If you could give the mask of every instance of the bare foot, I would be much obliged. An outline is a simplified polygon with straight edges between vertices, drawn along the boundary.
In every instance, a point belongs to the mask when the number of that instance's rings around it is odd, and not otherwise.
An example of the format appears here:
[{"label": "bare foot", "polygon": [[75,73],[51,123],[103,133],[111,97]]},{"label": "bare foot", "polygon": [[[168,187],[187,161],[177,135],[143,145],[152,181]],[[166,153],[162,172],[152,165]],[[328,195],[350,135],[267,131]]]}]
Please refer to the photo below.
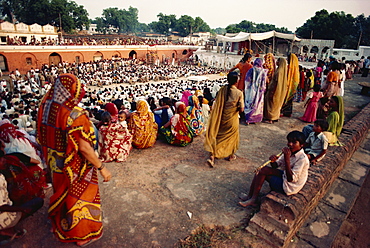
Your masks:
[{"label": "bare foot", "polygon": [[243,207],[253,206],[257,206],[256,201],[255,199],[250,199],[246,201],[239,202],[239,206],[240,205]]}]

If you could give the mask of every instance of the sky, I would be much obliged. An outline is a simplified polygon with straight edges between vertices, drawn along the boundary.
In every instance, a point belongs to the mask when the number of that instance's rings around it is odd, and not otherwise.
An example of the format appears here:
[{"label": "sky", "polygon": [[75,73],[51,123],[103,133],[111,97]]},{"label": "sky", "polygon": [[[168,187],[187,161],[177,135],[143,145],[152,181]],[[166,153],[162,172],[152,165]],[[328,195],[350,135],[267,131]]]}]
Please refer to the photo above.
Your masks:
[{"label": "sky", "polygon": [[316,11],[325,9],[330,13],[334,11],[343,11],[347,14],[351,14],[355,17],[361,14],[368,16],[370,15],[370,0],[252,0],[233,0],[231,1],[219,0],[138,0],[72,0],[79,5],[83,5],[88,12],[90,20],[102,16],[102,10],[111,7],[116,7],[127,10],[131,6],[137,8],[139,12],[138,16],[139,22],[148,24],[153,21],[158,21],[157,14],[162,13],[166,15],[175,14],[178,19],[183,15],[188,15],[194,18],[199,16],[212,28],[220,27],[225,28],[230,24],[235,24],[239,23],[243,20],[251,21],[257,23],[273,24],[277,27],[285,27],[294,32],[296,28],[301,26],[309,19],[314,16]]}]

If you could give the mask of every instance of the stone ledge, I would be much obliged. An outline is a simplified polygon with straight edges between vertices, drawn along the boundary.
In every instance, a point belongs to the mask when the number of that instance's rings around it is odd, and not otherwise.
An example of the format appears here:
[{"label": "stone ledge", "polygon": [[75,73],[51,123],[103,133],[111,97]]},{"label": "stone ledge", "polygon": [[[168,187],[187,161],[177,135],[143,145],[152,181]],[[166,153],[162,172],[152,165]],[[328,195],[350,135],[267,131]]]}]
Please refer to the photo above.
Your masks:
[{"label": "stone ledge", "polygon": [[328,153],[323,160],[316,165],[310,167],[308,181],[302,190],[297,194],[289,196],[274,192],[271,192],[262,198],[260,211],[251,219],[249,225],[246,230],[252,234],[264,239],[274,247],[287,247],[295,234],[307,218],[311,212],[325,195],[328,190],[341,171],[365,138],[370,126],[370,103],[353,118],[345,124],[340,137],[340,142],[344,145],[340,147],[330,147]]}]

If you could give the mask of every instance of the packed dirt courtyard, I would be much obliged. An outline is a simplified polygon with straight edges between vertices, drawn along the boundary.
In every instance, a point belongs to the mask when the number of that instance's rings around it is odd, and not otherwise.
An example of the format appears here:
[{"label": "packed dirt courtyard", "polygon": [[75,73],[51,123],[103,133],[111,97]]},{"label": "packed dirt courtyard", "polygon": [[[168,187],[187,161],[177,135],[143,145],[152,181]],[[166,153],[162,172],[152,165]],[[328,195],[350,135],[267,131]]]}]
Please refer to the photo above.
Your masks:
[{"label": "packed dirt courtyard", "polygon": [[[111,182],[107,183],[100,182],[100,187],[104,220],[104,234],[102,239],[88,247],[174,247],[178,240],[184,238],[200,225],[217,225],[229,227],[235,227],[243,225],[253,213],[254,209],[246,209],[238,206],[238,194],[248,191],[253,175],[253,170],[267,160],[270,155],[279,153],[286,144],[286,135],[293,130],[301,130],[306,124],[297,119],[303,115],[303,103],[294,103],[294,115],[290,118],[282,118],[275,124],[258,123],[247,126],[240,123],[240,147],[237,153],[237,160],[230,162],[222,159],[216,160],[215,168],[209,168],[206,164],[208,153],[203,149],[204,135],[195,138],[193,143],[186,147],[173,147],[159,139],[154,147],[142,150],[133,149],[127,161],[123,163],[111,163],[107,164],[113,175]],[[28,230],[28,234],[20,240],[12,243],[9,247],[73,247],[75,244],[65,244],[58,242],[50,231],[51,225],[47,218],[48,199],[52,192],[48,190],[45,206],[38,212],[20,225]],[[370,97],[359,95],[361,88],[356,84],[362,78],[356,78],[346,83],[345,101],[346,121],[370,101]],[[258,244],[258,240],[246,235],[231,247],[239,247],[253,243]],[[270,189],[266,184],[262,191],[265,195]]]}]

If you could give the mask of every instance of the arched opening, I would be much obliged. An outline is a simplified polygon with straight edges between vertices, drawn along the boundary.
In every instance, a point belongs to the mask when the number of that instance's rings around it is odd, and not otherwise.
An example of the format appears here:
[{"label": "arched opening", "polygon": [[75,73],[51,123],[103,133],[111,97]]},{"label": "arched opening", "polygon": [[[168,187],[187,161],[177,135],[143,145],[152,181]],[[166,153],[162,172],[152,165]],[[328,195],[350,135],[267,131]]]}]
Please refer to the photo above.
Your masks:
[{"label": "arched opening", "polygon": [[84,62],[84,55],[82,53],[78,52],[77,51],[74,55],[75,63],[79,63]]},{"label": "arched opening", "polygon": [[172,58],[175,58],[176,57],[174,52],[173,54],[172,52]]},{"label": "arched opening", "polygon": [[136,51],[132,50],[133,51],[130,51],[129,55],[129,59],[136,59],[137,58],[137,54]]},{"label": "arched opening", "polygon": [[322,50],[322,54],[328,53],[327,52],[329,49],[329,47],[324,47]]},{"label": "arched opening", "polygon": [[59,54],[54,52],[55,53],[51,53],[49,56],[49,64],[52,65],[59,65],[59,62],[60,64],[62,60],[60,55]]},{"label": "arched opening", "polygon": [[99,61],[103,59],[103,54],[100,52],[96,52],[93,56],[93,61]]},{"label": "arched opening", "polygon": [[5,56],[0,54],[0,68],[4,73],[4,71],[8,71],[8,69],[7,60]]},{"label": "arched opening", "polygon": [[310,51],[310,53],[316,53],[317,54],[319,50],[317,46],[313,46]]},{"label": "arched opening", "polygon": [[121,56],[120,52],[116,51],[117,52],[114,52],[112,56],[112,60],[115,60],[121,58]]},{"label": "arched opening", "polygon": [[309,49],[307,46],[303,46],[303,51],[302,49],[303,53],[308,53]]}]

